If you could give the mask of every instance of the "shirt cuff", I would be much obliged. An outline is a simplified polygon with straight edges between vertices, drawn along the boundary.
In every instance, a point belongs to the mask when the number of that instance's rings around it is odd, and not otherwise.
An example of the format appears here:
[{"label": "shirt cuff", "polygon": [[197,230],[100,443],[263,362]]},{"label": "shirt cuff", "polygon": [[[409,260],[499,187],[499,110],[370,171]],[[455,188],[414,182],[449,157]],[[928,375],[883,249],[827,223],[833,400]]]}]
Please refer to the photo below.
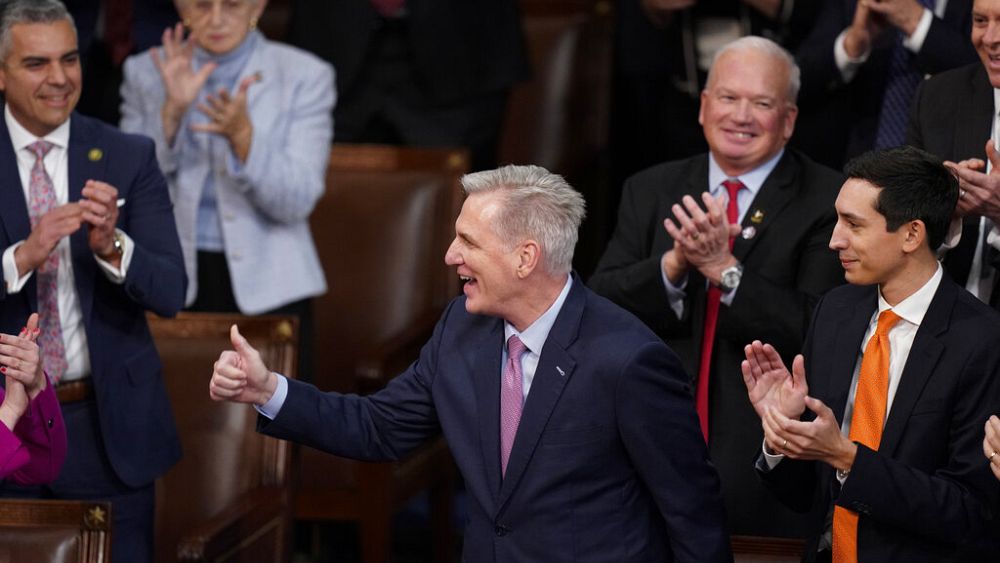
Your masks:
[{"label": "shirt cuff", "polygon": [[844,46],[847,31],[845,28],[836,39],[834,45],[834,57],[836,65],[841,74],[842,79],[846,84],[853,79],[861,65],[868,61],[870,53],[870,48],[858,57],[853,58],[848,55]]},{"label": "shirt cuff", "polygon": [[773,470],[785,457],[783,454],[775,454],[769,453],[766,443],[766,439],[762,443],[762,450],[764,462],[765,462],[767,471]]},{"label": "shirt cuff", "polygon": [[265,404],[260,406],[254,405],[258,413],[272,420],[278,415],[287,397],[288,385],[286,378],[283,376],[274,372],[277,377],[277,386],[272,396]]},{"label": "shirt cuff", "polygon": [[950,222],[944,239],[938,250],[939,253],[957,247],[961,240],[963,228],[963,219],[960,217],[953,217]]},{"label": "shirt cuff", "polygon": [[104,260],[95,254],[94,255],[97,261],[105,275],[111,282],[119,285],[123,283],[125,279],[134,248],[134,244],[128,235],[119,229],[115,230],[123,238],[123,254],[120,263],[119,268],[115,268],[112,264]]},{"label": "shirt cuff", "polygon": [[22,240],[8,247],[4,252],[2,257],[3,267],[3,275],[6,288],[6,293],[11,294],[18,293],[24,286],[34,271],[29,271],[23,276],[19,278],[16,263],[14,256],[15,250],[25,242]]},{"label": "shirt cuff", "polygon": [[903,38],[902,45],[911,52],[918,53],[922,47],[931,26],[934,17],[932,12],[928,9],[924,8],[921,18],[917,26],[912,35]]},{"label": "shirt cuff", "polygon": [[687,296],[685,291],[688,279],[686,274],[682,279],[680,284],[676,285],[671,282],[661,267],[661,276],[667,295],[670,308],[674,312],[678,319],[683,318],[684,308],[684,300]]}]

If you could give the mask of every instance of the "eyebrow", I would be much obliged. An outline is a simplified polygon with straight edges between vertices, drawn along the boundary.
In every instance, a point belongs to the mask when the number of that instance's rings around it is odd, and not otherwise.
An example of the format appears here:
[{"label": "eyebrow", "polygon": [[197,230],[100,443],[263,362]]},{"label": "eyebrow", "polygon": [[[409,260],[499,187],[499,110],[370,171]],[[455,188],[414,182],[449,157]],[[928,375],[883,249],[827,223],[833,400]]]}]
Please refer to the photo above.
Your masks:
[{"label": "eyebrow", "polygon": [[[20,64],[39,63],[48,63],[53,58],[39,55],[27,55],[20,59]],[[75,49],[58,56],[58,60],[63,60],[70,57],[79,57],[80,52],[79,49]]]}]

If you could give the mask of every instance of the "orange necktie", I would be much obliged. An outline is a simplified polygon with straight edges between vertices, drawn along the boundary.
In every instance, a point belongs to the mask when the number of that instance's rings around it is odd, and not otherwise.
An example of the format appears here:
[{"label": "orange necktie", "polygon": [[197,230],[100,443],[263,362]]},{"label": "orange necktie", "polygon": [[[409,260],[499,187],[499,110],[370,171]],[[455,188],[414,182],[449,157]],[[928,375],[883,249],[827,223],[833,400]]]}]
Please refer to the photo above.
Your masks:
[{"label": "orange necktie", "polygon": [[[886,412],[888,395],[890,347],[888,332],[901,318],[890,310],[885,310],[879,316],[874,334],[870,339],[865,349],[859,373],[849,434],[849,439],[877,451],[880,444]],[[840,506],[835,506],[832,531],[833,541],[832,559],[834,563],[852,563],[857,561],[857,538],[858,514]]]}]

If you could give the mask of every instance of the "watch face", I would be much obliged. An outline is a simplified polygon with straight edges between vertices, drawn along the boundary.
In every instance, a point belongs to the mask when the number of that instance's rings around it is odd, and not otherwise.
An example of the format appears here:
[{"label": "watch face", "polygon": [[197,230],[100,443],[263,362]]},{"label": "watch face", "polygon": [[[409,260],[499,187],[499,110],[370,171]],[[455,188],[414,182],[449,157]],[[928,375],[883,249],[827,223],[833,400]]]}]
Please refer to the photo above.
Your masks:
[{"label": "watch face", "polygon": [[720,281],[720,285],[723,289],[730,290],[735,289],[739,283],[741,278],[741,271],[737,268],[730,268],[723,272]]}]

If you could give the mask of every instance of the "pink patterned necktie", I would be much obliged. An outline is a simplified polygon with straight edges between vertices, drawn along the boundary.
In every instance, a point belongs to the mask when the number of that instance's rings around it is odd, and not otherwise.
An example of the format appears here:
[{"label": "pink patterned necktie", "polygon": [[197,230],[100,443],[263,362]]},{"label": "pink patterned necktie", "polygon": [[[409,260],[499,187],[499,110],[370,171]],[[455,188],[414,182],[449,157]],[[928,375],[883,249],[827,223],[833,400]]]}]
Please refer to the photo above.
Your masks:
[{"label": "pink patterned necktie", "polygon": [[512,447],[522,413],[523,401],[521,356],[528,351],[526,347],[516,335],[512,335],[507,342],[508,356],[502,375],[500,403],[501,431],[501,463],[502,475],[505,475]]},{"label": "pink patterned necktie", "polygon": [[[46,260],[35,272],[38,291],[38,307],[40,318],[40,331],[38,342],[41,349],[44,369],[53,380],[58,382],[65,373],[67,365],[59,315],[57,283],[59,260],[58,249],[54,249],[49,255]],[[29,189],[29,215],[32,228],[36,226],[41,217],[57,205],[54,187],[50,177],[45,170],[43,160],[53,145],[40,139],[27,147],[37,156],[31,171]]]}]

